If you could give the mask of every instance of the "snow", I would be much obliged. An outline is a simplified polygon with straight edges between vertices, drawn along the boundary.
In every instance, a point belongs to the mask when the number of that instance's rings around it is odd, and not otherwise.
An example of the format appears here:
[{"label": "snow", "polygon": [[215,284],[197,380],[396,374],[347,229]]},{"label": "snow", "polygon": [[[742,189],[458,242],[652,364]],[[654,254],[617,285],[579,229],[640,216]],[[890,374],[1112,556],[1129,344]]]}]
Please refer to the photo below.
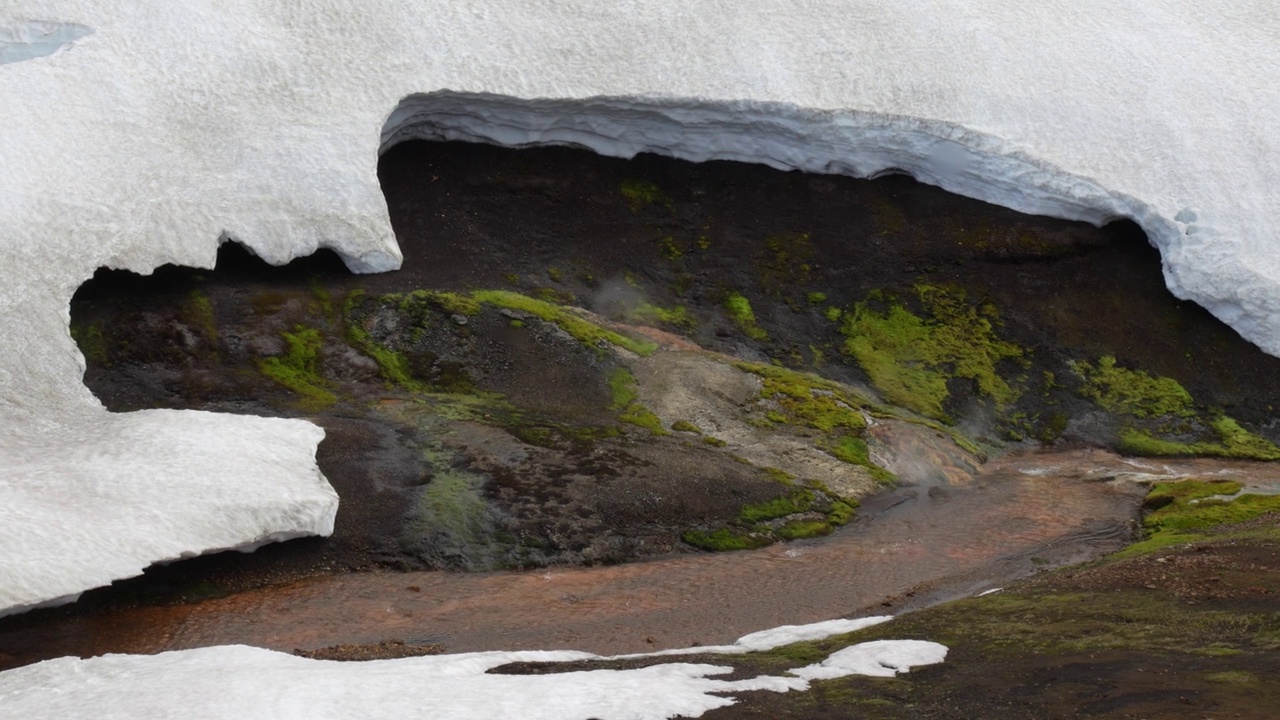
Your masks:
[{"label": "snow", "polygon": [[146,273],[165,262],[209,268],[221,241],[237,240],[274,264],[329,246],[358,273],[395,269],[400,259],[376,177],[378,151],[409,137],[455,137],[508,144],[571,143],[620,157],[647,150],[695,160],[727,158],[805,170],[869,176],[894,167],[956,192],[1023,210],[1100,223],[1123,216],[1137,220],[1162,253],[1167,284],[1177,296],[1195,300],[1271,354],[1280,354],[1280,193],[1280,54],[1274,50],[1280,19],[1268,6],[1169,0],[1083,0],[1071,3],[1012,3],[995,0],[702,0],[408,2],[404,0],[227,0],[161,4],[114,0],[6,0],[0,8],[0,523],[0,607],[12,610],[66,598],[159,561],[307,533],[324,533],[331,526],[335,498],[313,462],[318,432],[303,422],[155,412],[109,415],[80,382],[85,364],[68,333],[68,301],[77,286],[103,265]]},{"label": "snow", "polygon": [[948,651],[946,646],[934,642],[915,640],[887,640],[862,643],[845,648],[834,653],[821,663],[790,671],[793,675],[809,680],[840,678],[853,674],[882,677],[891,677],[917,666],[935,664],[943,662]]},{"label": "snow", "polygon": [[[823,662],[791,671],[791,676],[762,676],[734,681],[715,679],[732,668],[676,662],[629,670],[595,670],[536,675],[487,674],[489,670],[511,662],[546,662],[591,659],[599,656],[569,651],[489,652],[364,662],[317,661],[248,646],[222,646],[150,655],[109,655],[92,659],[60,658],[0,674],[0,704],[10,716],[32,720],[92,717],[99,720],[173,717],[178,710],[184,718],[217,720],[360,718],[482,718],[640,720],[676,717],[698,717],[709,710],[736,702],[730,693],[806,691],[811,680],[836,678],[854,674],[890,676],[915,666],[942,662],[947,648],[933,643],[909,640],[867,642],[836,652]],[[791,638],[815,639],[842,632],[857,620],[836,622],[767,631],[740,639],[732,648],[787,641]]]}]

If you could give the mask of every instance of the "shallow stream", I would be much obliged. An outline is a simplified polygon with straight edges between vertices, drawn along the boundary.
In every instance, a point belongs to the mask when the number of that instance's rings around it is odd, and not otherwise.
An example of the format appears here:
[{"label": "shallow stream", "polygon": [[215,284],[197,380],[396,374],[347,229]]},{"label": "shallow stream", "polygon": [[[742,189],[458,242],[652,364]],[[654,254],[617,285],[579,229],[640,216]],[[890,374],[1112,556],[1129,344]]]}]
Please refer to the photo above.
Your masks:
[{"label": "shallow stream", "polygon": [[858,520],[828,538],[780,544],[757,551],[679,556],[618,566],[475,574],[374,572],[323,576],[193,604],[102,612],[28,630],[17,624],[0,634],[0,649],[9,665],[67,654],[92,655],[110,652],[152,652],[217,644],[241,643],[288,651],[396,640],[411,644],[442,643],[451,651],[569,647],[607,654],[727,642],[745,633],[782,624],[812,622],[845,615],[893,613],[991,589],[1045,568],[1094,558],[1121,547],[1129,538],[1144,490],[1135,481],[1192,475],[1229,477],[1255,487],[1273,487],[1280,481],[1280,469],[1271,465],[1203,460],[1169,462],[1128,460],[1096,449],[1008,456],[986,464],[976,476],[950,472],[903,485],[865,502]]}]

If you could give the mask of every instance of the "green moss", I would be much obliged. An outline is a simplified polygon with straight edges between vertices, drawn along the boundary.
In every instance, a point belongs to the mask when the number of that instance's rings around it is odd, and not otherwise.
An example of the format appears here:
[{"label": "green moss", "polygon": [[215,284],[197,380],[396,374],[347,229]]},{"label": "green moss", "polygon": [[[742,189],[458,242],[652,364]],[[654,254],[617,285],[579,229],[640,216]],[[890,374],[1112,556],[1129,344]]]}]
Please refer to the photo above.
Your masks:
[{"label": "green moss", "polygon": [[1084,381],[1079,390],[1080,394],[1096,402],[1109,412],[1130,415],[1141,418],[1168,416],[1190,418],[1196,415],[1191,396],[1181,385],[1171,378],[1153,377],[1142,371],[1118,367],[1114,356],[1101,357],[1096,366],[1085,361],[1076,361],[1071,363],[1072,370]]},{"label": "green moss", "polygon": [[216,343],[218,338],[217,326],[212,302],[209,298],[198,290],[192,290],[189,295],[186,310],[187,319],[198,328],[209,342]]},{"label": "green moss", "polygon": [[643,180],[630,179],[623,181],[620,185],[620,192],[627,201],[632,211],[638,211],[650,204],[670,205],[670,201],[662,191],[655,183]]},{"label": "green moss", "polygon": [[1147,430],[1127,428],[1119,433],[1118,446],[1123,453],[1145,456],[1200,456],[1271,461],[1280,459],[1280,448],[1243,428],[1234,420],[1224,415],[1210,422],[1210,426],[1218,436],[1218,442],[1203,441],[1197,442],[1180,442],[1155,437]]},{"label": "green moss", "polygon": [[634,376],[625,368],[618,368],[610,376],[608,382],[610,387],[612,400],[611,409],[619,410],[619,420],[649,430],[655,434],[662,435],[670,434],[663,426],[661,420],[638,400],[638,395]]},{"label": "green moss", "polygon": [[686,330],[696,327],[696,319],[684,305],[677,305],[671,308],[664,308],[656,305],[645,303],[627,313],[627,319],[632,322],[669,325]]},{"label": "green moss", "polygon": [[776,531],[780,537],[786,540],[792,540],[824,536],[832,533],[834,529],[831,525],[824,521],[812,520],[797,520],[786,523]]},{"label": "green moss", "polygon": [[765,466],[761,468],[772,481],[785,485],[791,485],[796,477],[792,474],[778,468]]},{"label": "green moss", "polygon": [[861,432],[866,426],[865,420],[857,405],[851,405],[843,394],[824,388],[814,387],[804,382],[803,377],[798,374],[791,377],[765,377],[762,384],[761,398],[774,400],[782,408],[782,418],[774,421],[806,426],[828,433],[838,429],[855,433]]},{"label": "green moss", "polygon": [[844,386],[812,374],[799,372],[782,367],[737,361],[734,365],[739,369],[762,377],[761,399],[777,403],[778,409],[768,411],[764,419],[766,425],[788,425],[811,428],[824,433],[817,445],[842,461],[866,467],[875,478],[883,482],[893,482],[895,478],[892,474],[871,462],[865,443],[860,437],[867,424],[862,412],[867,400],[852,393]]},{"label": "green moss", "polygon": [[1119,557],[1144,554],[1167,546],[1203,540],[1213,530],[1222,526],[1247,521],[1267,513],[1280,511],[1280,496],[1268,496],[1248,494],[1237,495],[1242,488],[1241,484],[1233,481],[1210,481],[1186,480],[1184,481],[1156,484],[1148,495],[1146,505],[1156,509],[1146,515],[1143,521],[1145,539],[1118,554]]},{"label": "green moss", "polygon": [[346,303],[346,336],[349,344],[375,361],[384,380],[394,386],[417,392],[425,392],[428,388],[412,376],[408,359],[402,354],[374,340],[358,319],[353,316],[353,311],[363,298],[363,293],[358,291],[348,296]]},{"label": "green moss", "polygon": [[563,281],[563,273],[558,267],[549,267],[547,270],[547,275],[550,280],[557,283]]},{"label": "green moss", "polygon": [[842,461],[850,464],[865,467],[877,481],[888,484],[896,483],[897,479],[895,475],[889,471],[874,464],[870,459],[868,446],[862,438],[848,436],[840,436],[834,441],[826,445],[825,449],[833,456]]},{"label": "green moss", "polygon": [[1210,422],[1211,426],[1219,436],[1227,457],[1262,460],[1275,460],[1280,459],[1280,449],[1274,444],[1241,427],[1235,420],[1225,416],[1221,416]]},{"label": "green moss", "polygon": [[721,528],[714,531],[706,532],[697,530],[685,532],[682,536],[682,541],[705,550],[717,552],[753,549],[763,547],[773,543],[775,539],[769,535],[749,532],[731,528]]},{"label": "green moss", "polygon": [[604,346],[611,345],[624,348],[642,356],[651,354],[658,347],[654,342],[634,339],[599,326],[579,317],[563,307],[514,292],[499,290],[481,290],[472,293],[471,298],[477,302],[527,313],[554,324],[588,347],[599,350]]},{"label": "green moss", "polygon": [[638,394],[634,376],[624,368],[618,368],[612,372],[608,380],[611,392],[612,402],[611,409],[621,410],[637,400]]},{"label": "green moss", "polygon": [[702,439],[703,443],[710,446],[719,448],[726,447],[728,443],[725,441],[715,437],[709,436],[704,436]]},{"label": "green moss", "polygon": [[646,407],[637,402],[629,405],[619,414],[619,420],[648,430],[657,435],[666,435],[670,434],[663,426],[660,418]]},{"label": "green moss", "polygon": [[293,333],[281,333],[289,348],[283,356],[266,358],[258,362],[259,370],[279,384],[298,394],[302,407],[313,410],[335,403],[337,398],[327,387],[325,382],[318,372],[318,353],[324,342],[319,330],[298,326]]},{"label": "green moss", "polygon": [[759,341],[768,340],[768,334],[757,325],[755,316],[750,303],[746,297],[736,292],[732,292],[725,299],[724,306],[730,318],[749,338]]},{"label": "green moss", "polygon": [[814,505],[815,495],[810,489],[799,489],[785,496],[760,503],[743,506],[739,513],[739,519],[745,523],[752,524],[767,520],[779,518],[796,513],[808,511]]},{"label": "green moss", "polygon": [[702,434],[701,428],[695,424],[686,420],[679,420],[672,424],[671,428],[673,431],[694,433],[698,434]]},{"label": "green moss", "polygon": [[843,311],[837,307],[829,306],[824,311],[824,316],[828,321],[835,322],[839,320],[843,315]]},{"label": "green moss", "polygon": [[856,500],[849,499],[847,500],[840,500],[833,502],[831,507],[827,515],[827,521],[831,524],[837,526],[845,525],[853,519],[859,504]]},{"label": "green moss", "polygon": [[1206,674],[1205,679],[1211,682],[1235,685],[1252,685],[1258,683],[1259,679],[1255,674],[1246,671],[1232,670],[1230,671],[1223,671]]},{"label": "green moss", "polygon": [[975,381],[979,394],[992,398],[1000,409],[1017,400],[1019,393],[998,374],[997,365],[1005,360],[1023,360],[1024,351],[1016,345],[1000,339],[996,334],[991,310],[984,308],[982,312],[967,302],[962,290],[920,284],[914,289],[928,319],[916,315],[897,302],[889,302],[885,310],[876,310],[867,302],[859,303],[843,317],[841,331],[846,337],[843,350],[855,358],[887,400],[929,417],[950,422],[943,405],[949,396],[947,382],[952,376]]},{"label": "green moss", "polygon": [[807,299],[810,304],[815,305],[819,305],[826,302],[828,296],[824,293],[815,291],[807,293]]}]

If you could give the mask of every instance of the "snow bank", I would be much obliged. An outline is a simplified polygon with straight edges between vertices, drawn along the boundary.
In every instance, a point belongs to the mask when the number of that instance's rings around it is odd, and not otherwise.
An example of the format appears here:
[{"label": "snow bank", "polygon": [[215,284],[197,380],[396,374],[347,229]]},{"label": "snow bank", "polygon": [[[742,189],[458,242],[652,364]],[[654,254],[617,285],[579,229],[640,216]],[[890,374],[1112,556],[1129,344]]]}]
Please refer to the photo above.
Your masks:
[{"label": "snow bank", "polygon": [[[0,607],[23,607],[72,594],[157,560],[327,528],[334,502],[311,457],[317,435],[301,423],[153,413],[110,416],[80,383],[84,364],[67,331],[68,298],[99,265],[147,272],[163,263],[210,267],[220,241],[237,239],[274,264],[329,246],[359,272],[393,269],[400,260],[375,174],[378,150],[410,136],[458,137],[510,144],[573,143],[618,156],[648,150],[694,159],[729,158],[815,171],[865,175],[896,167],[951,190],[1024,210],[1098,222],[1131,216],[1160,248],[1170,290],[1199,302],[1270,353],[1280,354],[1280,267],[1275,220],[1280,214],[1280,58],[1273,48],[1280,19],[1269,8],[1182,0],[1083,0],[1071,3],[797,0],[627,0],[622,2],[466,0],[430,4],[387,0],[354,1],[173,3],[114,0],[5,0],[0,18],[0,440]],[[237,437],[233,459],[209,449]]]},{"label": "snow bank", "polygon": [[[111,655],[90,659],[60,658],[0,674],[0,705],[13,716],[31,720],[93,717],[97,720],[174,717],[243,720],[382,718],[481,718],[638,720],[700,716],[708,710],[733,704],[735,699],[722,693],[753,691],[783,692],[808,689],[810,680],[858,675],[891,676],[912,666],[942,662],[947,650],[944,646],[918,641],[876,641],[840,650],[820,664],[794,670],[789,677],[763,676],[730,682],[713,678],[732,669],[706,664],[672,663],[631,670],[599,670],[536,675],[487,674],[488,670],[512,662],[546,662],[591,659],[599,656],[575,652],[491,652],[363,662],[318,661],[247,646],[223,646],[145,656]],[[841,632],[849,621],[836,621],[740,639],[735,647],[799,637],[814,639]]]}]

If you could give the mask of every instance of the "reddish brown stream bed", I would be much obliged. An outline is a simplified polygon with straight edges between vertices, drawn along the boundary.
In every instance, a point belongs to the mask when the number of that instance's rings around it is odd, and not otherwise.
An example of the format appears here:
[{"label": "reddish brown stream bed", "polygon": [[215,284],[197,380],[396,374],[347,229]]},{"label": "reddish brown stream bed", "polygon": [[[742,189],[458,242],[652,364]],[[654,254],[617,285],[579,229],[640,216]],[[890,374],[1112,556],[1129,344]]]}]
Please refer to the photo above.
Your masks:
[{"label": "reddish brown stream bed", "polygon": [[442,642],[449,651],[567,647],[609,654],[727,642],[745,633],[782,624],[811,622],[845,615],[893,613],[992,588],[1041,569],[1096,557],[1120,547],[1129,538],[1143,490],[1132,481],[1143,476],[1224,475],[1254,486],[1276,486],[1280,471],[1268,465],[1211,461],[1156,462],[1127,460],[1098,450],[1012,455],[987,464],[974,478],[960,476],[896,488],[866,502],[858,521],[825,539],[780,544],[759,551],[681,556],[625,565],[516,573],[372,572],[323,576],[192,604],[134,608],[45,620],[33,614],[30,622],[7,623],[0,635],[0,665],[9,667],[67,654],[87,656],[111,652],[152,652],[216,644],[243,643],[287,651],[398,640],[411,644]]}]

